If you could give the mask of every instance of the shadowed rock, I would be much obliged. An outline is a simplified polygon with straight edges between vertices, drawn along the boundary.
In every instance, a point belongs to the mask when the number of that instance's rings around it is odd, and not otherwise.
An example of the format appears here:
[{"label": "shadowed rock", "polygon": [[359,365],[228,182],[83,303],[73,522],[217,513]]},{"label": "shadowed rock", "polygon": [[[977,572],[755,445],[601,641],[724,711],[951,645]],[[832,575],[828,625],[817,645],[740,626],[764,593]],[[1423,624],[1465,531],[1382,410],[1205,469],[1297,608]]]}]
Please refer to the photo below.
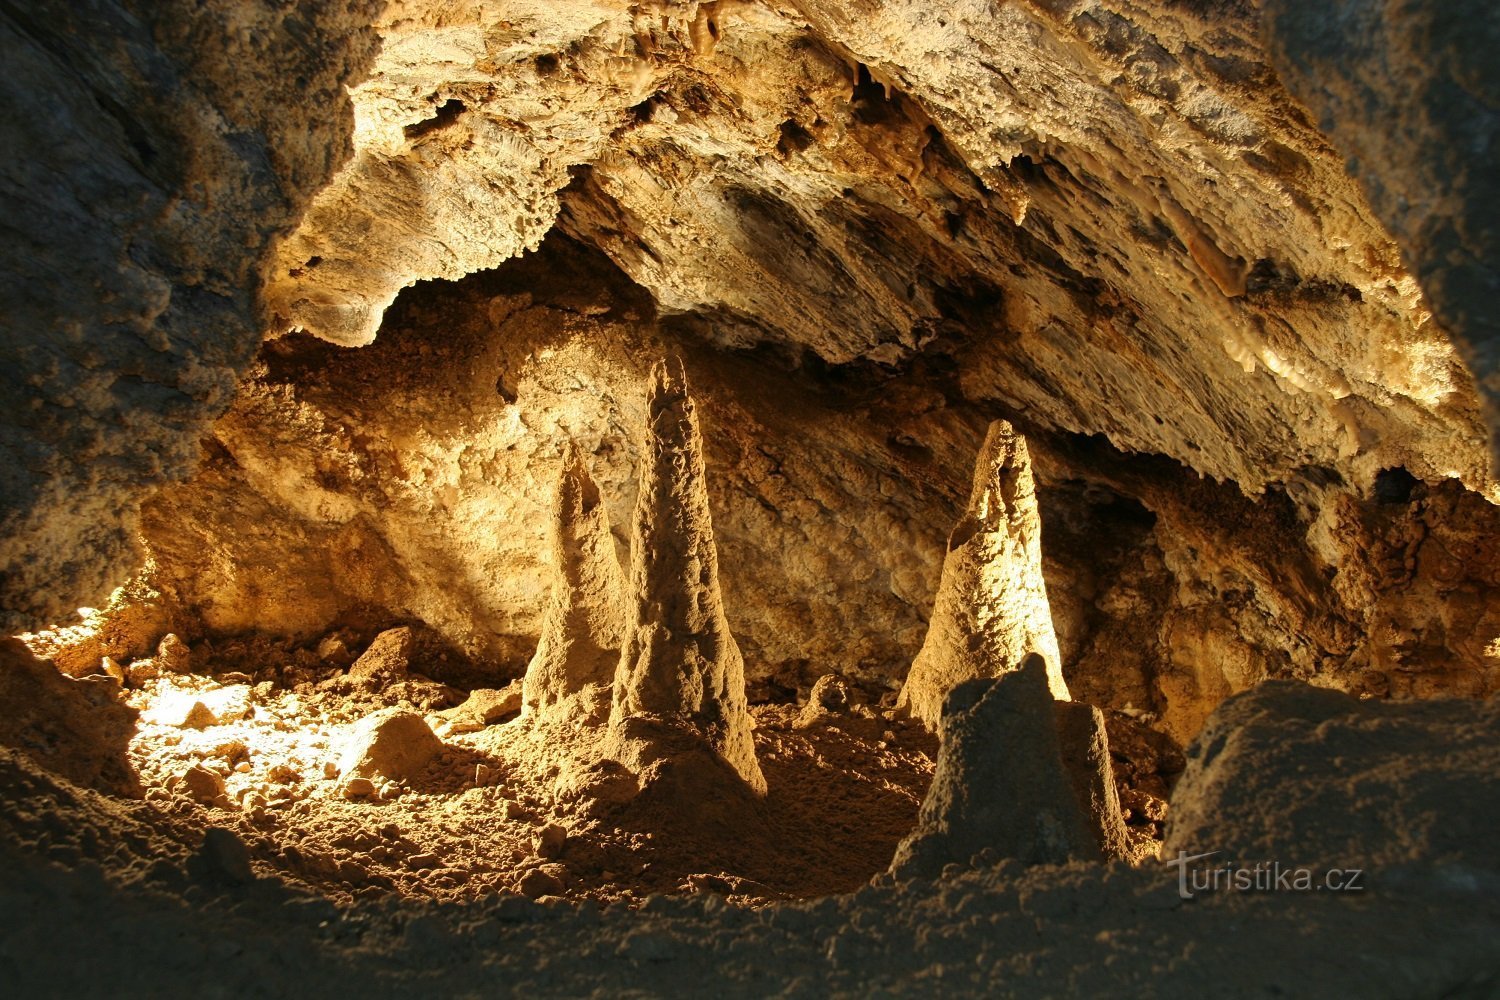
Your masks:
[{"label": "shadowed rock", "polygon": [[1027,442],[1004,420],[992,423],[978,459],[968,509],[951,534],[927,635],[903,687],[897,704],[931,729],[937,727],[945,696],[958,683],[977,678],[994,678],[1017,668],[1028,651],[1037,650],[1046,662],[1046,680],[1054,698],[1068,700],[1041,567],[1040,522]]},{"label": "shadowed rock", "polygon": [[525,674],[522,696],[524,714],[532,718],[561,703],[568,713],[602,717],[609,711],[611,686],[619,660],[625,613],[623,580],[601,495],[576,448],[569,444],[558,487],[554,511],[554,550],[558,575],[554,583],[538,646]]},{"label": "shadowed rock", "polygon": [[743,660],[724,615],[699,426],[680,360],[672,359],[655,366],[648,401],[648,431],[634,521],[627,625],[616,677],[610,724],[612,746],[623,761],[637,770],[662,757],[683,732],[695,733],[756,792],[765,792],[765,782],[754,752],[751,721],[746,704]]},{"label": "shadowed rock", "polygon": [[1045,661],[1034,653],[1017,669],[998,679],[970,679],[953,688],[945,700],[940,726],[941,746],[933,782],[920,811],[917,828],[898,848],[890,870],[898,877],[934,877],[948,864],[968,865],[983,852],[1029,864],[1062,863],[1072,858],[1098,859],[1099,839],[1089,828],[1062,757]]},{"label": "shadowed rock", "polygon": [[1054,702],[1055,721],[1062,762],[1069,775],[1080,811],[1090,830],[1094,833],[1101,855],[1107,859],[1129,858],[1132,852],[1117,789],[1103,713],[1096,707],[1082,702]]}]

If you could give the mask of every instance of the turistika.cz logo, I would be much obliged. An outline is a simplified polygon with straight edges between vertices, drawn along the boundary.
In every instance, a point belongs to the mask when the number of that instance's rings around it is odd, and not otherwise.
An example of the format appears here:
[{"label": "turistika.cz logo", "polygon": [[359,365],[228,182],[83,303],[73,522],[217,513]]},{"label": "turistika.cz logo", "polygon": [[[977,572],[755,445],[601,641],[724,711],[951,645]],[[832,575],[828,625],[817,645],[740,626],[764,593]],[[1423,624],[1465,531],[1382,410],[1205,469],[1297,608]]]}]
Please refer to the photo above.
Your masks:
[{"label": "turistika.cz logo", "polygon": [[1309,868],[1285,866],[1275,861],[1259,861],[1252,866],[1236,862],[1200,863],[1223,853],[1215,851],[1192,855],[1180,850],[1176,859],[1168,859],[1164,864],[1177,869],[1179,897],[1192,900],[1198,893],[1226,891],[1285,892],[1329,891],[1334,892],[1364,892],[1364,870],[1332,868],[1319,872]]}]

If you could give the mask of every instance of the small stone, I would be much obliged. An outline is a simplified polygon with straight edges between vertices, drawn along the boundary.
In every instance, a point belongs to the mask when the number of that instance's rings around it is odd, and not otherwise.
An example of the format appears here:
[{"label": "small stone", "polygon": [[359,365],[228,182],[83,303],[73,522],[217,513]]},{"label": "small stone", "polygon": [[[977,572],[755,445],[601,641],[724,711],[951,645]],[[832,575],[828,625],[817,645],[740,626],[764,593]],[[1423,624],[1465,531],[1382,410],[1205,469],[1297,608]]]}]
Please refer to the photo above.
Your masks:
[{"label": "small stone", "polygon": [[345,783],[342,790],[344,798],[351,800],[373,797],[376,792],[375,784],[369,779],[362,777],[354,777]]},{"label": "small stone", "polygon": [[324,637],[316,646],[316,654],[320,660],[331,661],[341,664],[349,662],[352,657],[350,652],[342,637],[336,634]]},{"label": "small stone", "polygon": [[195,765],[181,775],[181,785],[190,797],[201,804],[219,807],[228,807],[228,802],[225,793],[224,779],[218,774],[204,767]]},{"label": "small stone", "polygon": [[272,766],[267,773],[268,780],[283,785],[300,782],[301,776],[296,770],[286,763],[279,763]]},{"label": "small stone", "polygon": [[251,769],[251,764],[247,761],[242,761],[234,766],[234,771],[241,774],[249,773]]},{"label": "small stone", "polygon": [[339,776],[340,771],[338,765],[332,761],[325,761],[323,765],[323,775],[325,779],[333,780]]},{"label": "small stone", "polygon": [[477,732],[488,726],[509,720],[521,711],[522,703],[522,682],[518,680],[500,689],[473,689],[465,701],[454,707],[437,713],[451,733]]},{"label": "small stone", "polygon": [[123,684],[126,680],[127,676],[126,672],[112,657],[106,656],[101,659],[101,671],[105,674]]},{"label": "small stone", "polygon": [[233,831],[220,827],[212,827],[205,831],[204,839],[196,856],[202,874],[213,881],[235,884],[244,884],[254,880],[248,848],[240,837]]},{"label": "small stone", "polygon": [[519,881],[518,888],[523,895],[531,899],[536,899],[543,896],[554,895],[559,895],[566,889],[561,879],[551,873],[538,869],[533,869],[526,872]]},{"label": "small stone", "polygon": [[1127,788],[1120,795],[1121,806],[1129,810],[1131,814],[1153,822],[1164,822],[1167,815],[1167,802],[1155,796],[1135,788]]},{"label": "small stone", "polygon": [[414,870],[426,870],[440,867],[440,859],[433,853],[420,853],[409,856],[406,860],[407,868]]},{"label": "small stone", "polygon": [[185,674],[191,672],[191,652],[187,644],[175,634],[169,632],[161,641],[158,647],[156,662],[159,669],[170,673]]},{"label": "small stone", "polygon": [[183,716],[182,721],[177,724],[178,728],[202,730],[219,724],[219,719],[202,701],[194,701]]},{"label": "small stone", "polygon": [[348,676],[367,679],[372,678],[395,679],[404,678],[409,671],[410,660],[415,644],[414,634],[409,627],[400,627],[380,633],[366,650],[350,668]]},{"label": "small stone", "polygon": [[502,809],[504,814],[507,819],[515,820],[523,818],[526,814],[524,807],[517,801],[508,799],[504,801]]},{"label": "small stone", "polygon": [[561,855],[565,846],[567,838],[567,829],[559,824],[552,823],[544,827],[536,838],[534,844],[535,853],[539,856],[545,858],[555,858]]},{"label": "small stone", "polygon": [[350,737],[345,744],[340,764],[341,773],[352,776],[407,781],[417,778],[445,748],[420,715],[399,709],[388,709],[370,715],[356,724]]},{"label": "small stone", "polygon": [[133,661],[126,669],[126,676],[130,685],[137,688],[141,687],[147,682],[160,676],[161,671],[156,662],[153,658],[143,658]]},{"label": "small stone", "polygon": [[495,769],[484,763],[477,763],[475,766],[474,783],[475,787],[484,787],[492,783],[497,776]]}]

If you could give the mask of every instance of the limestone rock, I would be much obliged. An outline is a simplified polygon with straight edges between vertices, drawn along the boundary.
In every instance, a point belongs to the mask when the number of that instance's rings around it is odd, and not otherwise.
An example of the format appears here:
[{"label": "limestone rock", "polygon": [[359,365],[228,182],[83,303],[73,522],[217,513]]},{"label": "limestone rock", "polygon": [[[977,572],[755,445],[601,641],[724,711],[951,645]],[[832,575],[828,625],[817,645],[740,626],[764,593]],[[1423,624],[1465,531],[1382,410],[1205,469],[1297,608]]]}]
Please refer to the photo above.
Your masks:
[{"label": "limestone rock", "polygon": [[543,714],[557,703],[575,703],[571,714],[589,716],[608,713],[610,690],[619,661],[626,609],[623,578],[615,551],[606,508],[575,444],[568,444],[555,502],[553,549],[557,571],[536,652],[528,665],[523,688],[524,710],[528,716]]},{"label": "limestone rock", "polygon": [[648,440],[642,464],[632,540],[629,617],[615,681],[610,727],[615,744],[632,764],[645,764],[653,758],[652,739],[639,722],[697,733],[758,794],[767,788],[753,749],[752,725],[746,702],[743,660],[724,615],[699,424],[680,359],[674,358],[655,366],[648,398]]},{"label": "limestone rock", "polygon": [[965,865],[986,849],[1001,858],[1014,858],[1026,864],[1059,864],[1073,858],[1098,859],[1100,838],[1089,828],[1062,757],[1045,661],[1034,653],[1018,669],[995,679],[966,680],[947,693],[940,725],[941,746],[932,785],[922,805],[916,830],[899,846],[890,871],[899,877],[934,877],[948,864]]},{"label": "limestone rock", "polygon": [[1089,829],[1095,834],[1100,855],[1107,860],[1129,858],[1132,853],[1114,772],[1104,714],[1097,707],[1079,702],[1059,701],[1053,705],[1062,762],[1068,774],[1081,812]]},{"label": "limestone rock", "polygon": [[1187,750],[1187,767],[1171,795],[1163,858],[1217,851],[1224,860],[1276,860],[1286,867],[1318,864],[1380,872],[1416,860],[1455,862],[1470,871],[1500,872],[1500,847],[1492,833],[1500,821],[1500,701],[1459,699],[1387,704],[1290,681],[1269,681],[1225,701]]},{"label": "limestone rock", "polygon": [[223,776],[198,764],[187,769],[181,776],[181,786],[188,795],[201,804],[222,808],[230,808]]},{"label": "limestone rock", "polygon": [[437,713],[445,721],[450,733],[474,732],[504,721],[520,712],[522,708],[522,683],[518,679],[502,689],[476,689],[470,692],[466,700],[454,707]]},{"label": "limestone rock", "polygon": [[34,657],[18,639],[0,638],[0,745],[22,748],[37,764],[81,786],[123,796],[140,796],[140,784],[127,755],[127,747],[136,731],[138,712],[118,700],[118,688],[111,682],[78,681],[62,675],[51,663]]},{"label": "limestone rock", "polygon": [[209,882],[239,885],[253,882],[255,878],[251,865],[248,847],[238,834],[226,827],[210,827],[204,833],[203,842],[189,863],[190,871]]},{"label": "limestone rock", "polygon": [[836,674],[826,674],[818,679],[811,690],[807,703],[802,707],[794,724],[795,728],[805,728],[816,724],[827,717],[846,713],[850,707],[850,693],[847,683]]},{"label": "limestone rock", "polygon": [[1018,668],[1028,651],[1036,649],[1046,662],[1048,685],[1055,699],[1068,699],[1042,571],[1041,529],[1030,457],[1025,440],[1005,421],[992,422],[979,456],[966,513],[951,533],[927,636],[901,691],[898,705],[931,728],[937,727],[944,697],[957,684],[971,679],[995,677]]},{"label": "limestone rock", "polygon": [[1465,349],[1470,368],[1486,403],[1496,470],[1500,470],[1500,328],[1492,307],[1500,286],[1493,261],[1500,259],[1500,182],[1493,171],[1470,169],[1474,151],[1492,142],[1500,123],[1500,82],[1493,71],[1493,7],[1485,0],[1404,3],[1388,0],[1341,6],[1338,15],[1297,0],[1268,0],[1264,12],[1268,54],[1285,86],[1311,109],[1370,200],[1371,207],[1401,247],[1437,317]]},{"label": "limestone rock", "polygon": [[409,670],[411,656],[415,645],[413,631],[408,627],[399,627],[381,632],[349,669],[349,677],[365,681],[394,681],[405,677]]},{"label": "limestone rock", "polygon": [[156,663],[160,670],[170,673],[187,674],[192,671],[192,660],[191,651],[187,644],[174,633],[169,633],[162,638],[157,648]]},{"label": "limestone rock", "polygon": [[443,749],[443,744],[418,714],[398,709],[385,709],[368,716],[355,725],[344,747],[340,763],[340,773],[347,778],[387,779],[402,782],[416,779]]},{"label": "limestone rock", "polygon": [[370,21],[378,4],[366,0],[298,9],[257,2],[207,12],[189,0],[144,4],[119,0],[40,0],[0,16],[0,52],[7,67],[0,100],[7,108],[51,107],[55,115],[8,115],[0,126],[0,145],[15,152],[0,169],[0,190],[11,207],[0,274],[0,396],[8,400],[0,440],[7,470],[0,492],[0,612],[6,633],[56,622],[72,609],[101,600],[140,563],[135,514],[144,496],[193,470],[202,433],[227,405],[264,331],[262,288],[274,248],[350,152],[354,120],[346,87],[362,78],[379,43]]}]

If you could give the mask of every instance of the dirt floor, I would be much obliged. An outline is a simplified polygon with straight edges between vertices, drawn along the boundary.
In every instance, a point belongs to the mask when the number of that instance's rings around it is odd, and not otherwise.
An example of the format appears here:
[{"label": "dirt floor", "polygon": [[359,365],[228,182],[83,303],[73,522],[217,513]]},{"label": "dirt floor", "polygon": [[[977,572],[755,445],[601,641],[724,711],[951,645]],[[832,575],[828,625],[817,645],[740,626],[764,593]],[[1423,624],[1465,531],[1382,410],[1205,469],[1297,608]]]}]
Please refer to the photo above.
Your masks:
[{"label": "dirt floor", "polygon": [[[1500,888],[1490,876],[1448,863],[1414,863],[1376,874],[1367,893],[1223,893],[1182,899],[1174,870],[1155,861],[1026,868],[1011,861],[930,881],[896,882],[883,873],[896,843],[910,828],[932,771],[932,740],[855,698],[828,705],[756,705],[756,745],[772,792],[764,802],[645,786],[590,757],[589,735],[517,722],[511,692],[469,693],[417,676],[367,678],[308,654],[254,643],[192,649],[193,673],[174,672],[175,651],[119,666],[118,675],[69,680],[13,643],[0,650],[5,663],[0,757],[0,867],[0,982],[12,996],[304,995],[329,993],[566,996],[795,996],[1010,995],[1483,997],[1500,995]],[[1118,729],[1124,787],[1143,802],[1163,783],[1128,728]],[[1153,842],[1161,823],[1134,815],[1137,840]],[[361,776],[371,760],[406,777]],[[371,736],[371,720],[401,719]]]}]

